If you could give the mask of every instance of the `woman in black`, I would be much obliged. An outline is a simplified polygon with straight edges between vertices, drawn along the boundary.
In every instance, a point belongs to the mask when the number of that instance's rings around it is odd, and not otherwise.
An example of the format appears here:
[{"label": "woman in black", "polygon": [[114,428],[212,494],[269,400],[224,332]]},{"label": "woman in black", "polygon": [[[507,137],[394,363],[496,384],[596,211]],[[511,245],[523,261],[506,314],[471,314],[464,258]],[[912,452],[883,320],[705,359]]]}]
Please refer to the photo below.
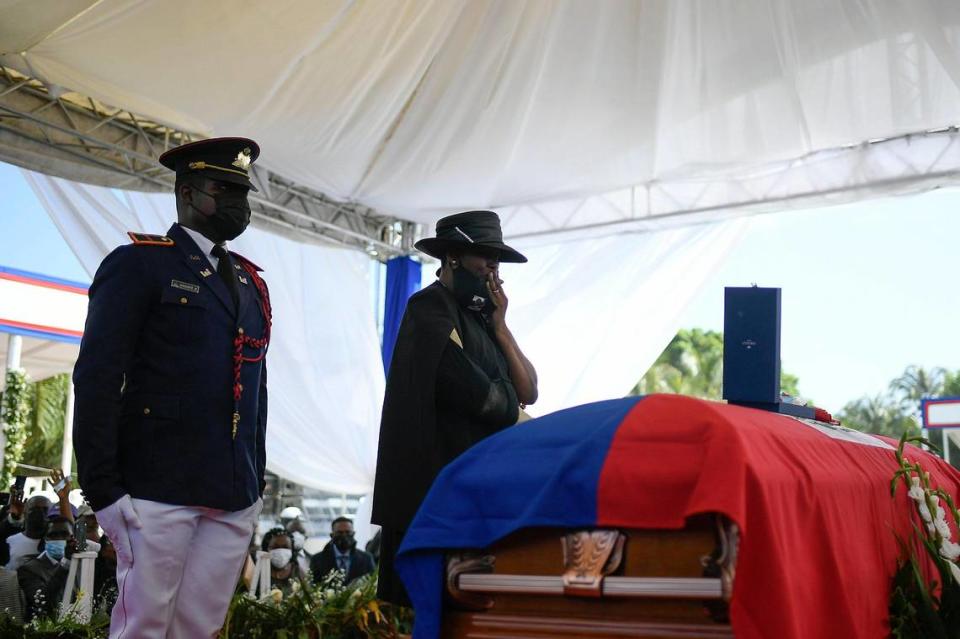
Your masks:
[{"label": "woman in black", "polygon": [[416,248],[442,261],[438,281],[411,297],[404,314],[387,379],[381,428],[372,521],[382,526],[379,597],[397,604],[410,605],[406,593],[392,565],[405,531],[436,475],[444,466],[478,441],[517,422],[520,409],[537,399],[537,371],[522,353],[506,323],[508,300],[499,277],[500,262],[526,262],[525,256],[503,243],[498,215],[490,211],[471,211],[443,218],[437,224],[435,237],[418,241]]}]

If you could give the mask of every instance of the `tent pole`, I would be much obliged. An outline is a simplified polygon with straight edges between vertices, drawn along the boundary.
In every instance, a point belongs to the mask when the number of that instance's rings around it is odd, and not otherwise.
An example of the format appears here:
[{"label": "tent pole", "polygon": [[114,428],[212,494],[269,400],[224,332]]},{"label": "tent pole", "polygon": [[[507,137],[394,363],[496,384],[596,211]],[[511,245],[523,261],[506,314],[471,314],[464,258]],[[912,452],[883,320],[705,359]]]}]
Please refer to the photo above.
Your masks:
[{"label": "tent pole", "polygon": [[69,476],[72,468],[73,447],[72,436],[72,427],[74,408],[74,385],[71,376],[68,380],[68,384],[64,422],[63,441],[61,461],[61,468],[65,476]]}]

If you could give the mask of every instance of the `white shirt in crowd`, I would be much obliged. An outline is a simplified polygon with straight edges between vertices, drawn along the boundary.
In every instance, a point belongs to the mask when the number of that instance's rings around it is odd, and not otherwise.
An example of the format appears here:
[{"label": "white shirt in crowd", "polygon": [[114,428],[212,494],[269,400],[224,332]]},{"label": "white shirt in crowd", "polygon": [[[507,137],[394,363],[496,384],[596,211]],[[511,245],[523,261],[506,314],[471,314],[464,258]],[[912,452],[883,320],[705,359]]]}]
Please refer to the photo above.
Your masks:
[{"label": "white shirt in crowd", "polygon": [[6,540],[10,550],[10,559],[4,568],[14,571],[31,558],[38,554],[39,540],[26,537],[24,533],[20,532],[7,538]]}]

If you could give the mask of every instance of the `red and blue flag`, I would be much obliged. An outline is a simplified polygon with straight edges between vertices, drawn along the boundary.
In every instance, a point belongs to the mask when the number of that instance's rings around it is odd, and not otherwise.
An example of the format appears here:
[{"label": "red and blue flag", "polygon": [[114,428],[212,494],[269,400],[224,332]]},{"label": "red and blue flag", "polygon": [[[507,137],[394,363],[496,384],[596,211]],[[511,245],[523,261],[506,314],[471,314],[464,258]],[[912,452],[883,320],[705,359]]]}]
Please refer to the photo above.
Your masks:
[{"label": "red and blue flag", "polygon": [[[892,500],[888,486],[897,466],[894,442],[837,426],[672,394],[604,401],[568,409],[510,428],[477,444],[445,468],[434,483],[404,539],[396,564],[416,609],[415,639],[439,637],[444,554],[448,549],[483,548],[520,529],[531,527],[681,529],[687,518],[700,513],[721,513],[740,526],[741,537],[730,616],[737,638],[779,637],[785,639],[837,636],[852,639],[886,636],[890,585],[900,553],[895,535],[911,536],[913,507],[902,489]],[[938,458],[911,446],[907,456],[921,460],[936,484],[956,497],[960,488],[960,473]]]}]

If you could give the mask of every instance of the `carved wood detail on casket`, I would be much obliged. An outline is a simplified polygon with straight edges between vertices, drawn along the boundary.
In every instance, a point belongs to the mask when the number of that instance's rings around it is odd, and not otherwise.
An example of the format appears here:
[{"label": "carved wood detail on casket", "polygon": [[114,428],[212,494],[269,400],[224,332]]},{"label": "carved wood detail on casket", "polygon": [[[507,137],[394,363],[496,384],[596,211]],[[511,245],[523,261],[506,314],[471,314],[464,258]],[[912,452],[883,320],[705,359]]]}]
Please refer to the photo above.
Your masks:
[{"label": "carved wood detail on casket", "polygon": [[493,555],[474,552],[463,552],[447,555],[446,568],[446,595],[451,603],[461,609],[481,611],[489,609],[495,604],[492,597],[480,593],[464,591],[460,586],[460,576],[466,574],[492,574],[496,560]]},{"label": "carved wood detail on casket", "polygon": [[563,594],[584,597],[602,597],[604,577],[616,571],[622,561],[624,544],[626,540],[626,536],[616,530],[582,530],[565,535],[562,539],[564,564],[563,583]]}]

